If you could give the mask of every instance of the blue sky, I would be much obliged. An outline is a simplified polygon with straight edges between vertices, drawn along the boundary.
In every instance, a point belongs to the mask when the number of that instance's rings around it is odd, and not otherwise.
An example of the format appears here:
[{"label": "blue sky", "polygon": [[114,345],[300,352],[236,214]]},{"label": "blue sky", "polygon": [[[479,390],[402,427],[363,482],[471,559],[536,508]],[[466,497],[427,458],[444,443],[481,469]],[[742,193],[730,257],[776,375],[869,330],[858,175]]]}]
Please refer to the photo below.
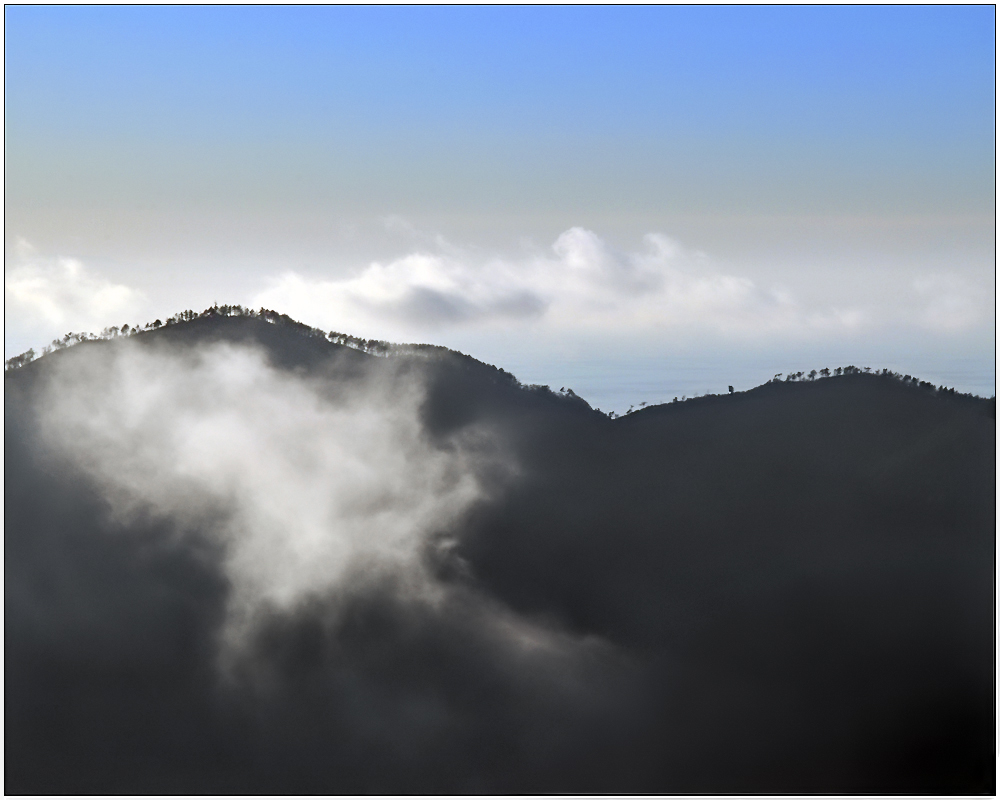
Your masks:
[{"label": "blue sky", "polygon": [[[621,325],[602,312],[599,324],[632,330],[638,314],[663,351],[679,347],[678,326],[710,332],[713,353],[744,357],[722,310],[677,316],[680,285],[701,297],[717,277],[751,282],[758,316],[746,315],[738,337],[850,348],[883,337],[873,319],[890,320],[908,349],[978,359],[992,384],[995,10],[992,7],[28,7],[5,8],[6,263],[16,271],[6,299],[13,348],[45,333],[49,326],[98,324],[102,314],[127,313],[107,297],[133,297],[132,314],[277,295],[325,327],[330,314],[292,297],[288,275],[299,277],[307,295],[330,293],[338,317],[371,330],[491,350],[491,357],[530,362],[532,354],[498,345],[483,310],[490,292],[536,294],[545,308],[582,310],[556,294],[561,270],[570,269],[551,248],[575,229],[591,232],[612,262],[659,273],[660,291],[639,306],[623,299]],[[400,325],[400,298],[384,305],[384,321],[353,312],[349,296],[373,304],[372,264],[407,264],[414,253],[438,257],[438,267],[392,271],[394,282],[440,292],[471,312],[444,320]],[[72,258],[87,280],[71,312],[25,294],[28,277],[43,287]],[[520,322],[533,350],[552,342],[546,365],[586,348],[578,331],[539,318]],[[764,297],[791,297],[800,327],[774,325]],[[650,261],[647,235],[668,236],[680,249],[657,266]],[[851,295],[872,300],[859,312],[869,323],[837,327],[827,321],[859,310],[848,308]],[[499,288],[481,275],[503,263],[512,283]],[[950,291],[948,313],[919,305]],[[96,286],[113,286],[132,292],[101,294],[107,302],[90,304]]]},{"label": "blue sky", "polygon": [[[289,169],[376,183],[368,202],[391,201],[445,212],[471,198],[456,183],[465,176],[496,182],[511,170],[527,186],[535,168],[556,180],[580,158],[595,163],[595,182],[613,182],[616,171],[640,180],[641,203],[670,207],[685,203],[655,190],[656,178],[691,183],[701,177],[737,189],[731,200],[703,191],[693,198],[699,211],[755,209],[837,211],[981,211],[992,196],[992,177],[983,167],[993,146],[993,8],[982,7],[829,7],[435,8],[52,8],[14,7],[6,11],[7,147],[28,160],[78,161],[80,151],[91,152],[91,163],[74,171],[117,158],[165,183],[165,165],[207,169],[262,192],[277,191],[281,196],[350,202],[322,182],[282,175]],[[224,201],[224,188],[205,180],[187,186],[188,199]],[[582,211],[610,204],[605,198],[576,199]],[[389,173],[397,170],[408,187],[394,193]],[[944,195],[937,199],[911,192],[916,185]],[[430,182],[427,175],[443,168],[452,173]]]}]

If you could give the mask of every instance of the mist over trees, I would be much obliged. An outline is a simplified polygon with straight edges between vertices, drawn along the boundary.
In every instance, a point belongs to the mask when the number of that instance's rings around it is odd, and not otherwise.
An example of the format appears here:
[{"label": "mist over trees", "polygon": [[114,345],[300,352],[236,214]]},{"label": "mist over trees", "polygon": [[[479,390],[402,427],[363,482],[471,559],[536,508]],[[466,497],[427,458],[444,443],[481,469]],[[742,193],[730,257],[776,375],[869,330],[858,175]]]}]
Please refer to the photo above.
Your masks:
[{"label": "mist over trees", "polygon": [[740,792],[992,793],[995,789],[993,720],[995,404],[911,377],[853,365],[777,375],[762,386],[605,415],[565,387],[525,386],[504,370],[437,346],[392,344],[313,329],[272,311],[217,306],[145,325],[110,328],[99,337],[69,334],[45,354],[7,360],[5,375],[5,779],[9,793],[297,793]]}]

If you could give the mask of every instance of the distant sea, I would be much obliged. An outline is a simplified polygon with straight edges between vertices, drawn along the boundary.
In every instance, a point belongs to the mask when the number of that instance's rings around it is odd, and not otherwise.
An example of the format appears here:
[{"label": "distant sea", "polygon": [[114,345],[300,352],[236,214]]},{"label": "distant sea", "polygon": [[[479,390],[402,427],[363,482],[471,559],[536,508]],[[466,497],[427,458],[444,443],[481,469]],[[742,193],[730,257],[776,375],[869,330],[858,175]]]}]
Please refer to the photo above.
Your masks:
[{"label": "distant sea", "polygon": [[731,357],[681,355],[664,357],[525,359],[510,359],[501,365],[524,383],[549,385],[554,391],[567,386],[596,408],[621,414],[643,402],[651,405],[709,394],[725,393],[731,384],[735,391],[744,391],[765,383],[779,373],[784,377],[786,373],[852,365],[880,370],[885,368],[982,397],[995,397],[995,363],[992,357],[960,357],[926,354],[884,362],[866,361],[857,357],[825,360],[798,356],[778,357],[768,354],[736,360]]}]

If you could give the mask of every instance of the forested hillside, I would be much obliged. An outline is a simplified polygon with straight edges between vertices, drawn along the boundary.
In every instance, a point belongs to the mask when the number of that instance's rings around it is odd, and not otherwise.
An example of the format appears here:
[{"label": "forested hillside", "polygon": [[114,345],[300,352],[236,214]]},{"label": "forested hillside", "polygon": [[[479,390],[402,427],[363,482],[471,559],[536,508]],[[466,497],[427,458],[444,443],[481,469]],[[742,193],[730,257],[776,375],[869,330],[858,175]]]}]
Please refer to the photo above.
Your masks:
[{"label": "forested hillside", "polygon": [[5,765],[7,793],[280,793],[755,792],[986,793],[994,792],[994,692],[995,404],[908,377],[852,367],[779,377],[753,390],[651,406],[614,419],[569,391],[522,385],[504,370],[443,348],[368,341],[312,329],[276,314],[223,307],[157,324],[69,339],[43,356],[12,359],[5,373]]}]

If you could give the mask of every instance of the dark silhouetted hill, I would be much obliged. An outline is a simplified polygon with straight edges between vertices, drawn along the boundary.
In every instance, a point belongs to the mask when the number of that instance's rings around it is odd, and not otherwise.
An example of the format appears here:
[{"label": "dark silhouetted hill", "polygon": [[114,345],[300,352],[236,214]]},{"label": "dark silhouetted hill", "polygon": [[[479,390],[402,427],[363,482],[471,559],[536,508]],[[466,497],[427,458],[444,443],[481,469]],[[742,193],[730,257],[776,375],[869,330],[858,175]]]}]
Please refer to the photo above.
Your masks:
[{"label": "dark silhouetted hill", "polygon": [[[687,792],[993,794],[995,787],[994,654],[995,402],[864,371],[813,380],[774,381],[749,391],[654,406],[613,420],[571,393],[521,385],[510,373],[443,348],[350,343],[283,318],[211,313],[119,339],[81,342],[5,372],[5,772],[9,793],[278,793]],[[426,563],[445,593],[436,603],[413,602],[389,579],[302,605],[263,624],[244,655],[267,680],[249,685],[219,669],[219,638],[231,590],[223,552],[206,541],[180,537],[170,515],[115,516],[107,492],[85,469],[55,460],[41,414],[53,376],[88,353],[127,346],[143,352],[189,352],[218,342],[262,351],[275,371],[334,388],[382,374],[411,375],[425,388],[418,408],[423,435],[437,451],[503,452],[503,463],[478,471],[483,496],[440,532],[450,546],[427,548]],[[483,629],[487,619],[514,642],[501,648]]]}]

